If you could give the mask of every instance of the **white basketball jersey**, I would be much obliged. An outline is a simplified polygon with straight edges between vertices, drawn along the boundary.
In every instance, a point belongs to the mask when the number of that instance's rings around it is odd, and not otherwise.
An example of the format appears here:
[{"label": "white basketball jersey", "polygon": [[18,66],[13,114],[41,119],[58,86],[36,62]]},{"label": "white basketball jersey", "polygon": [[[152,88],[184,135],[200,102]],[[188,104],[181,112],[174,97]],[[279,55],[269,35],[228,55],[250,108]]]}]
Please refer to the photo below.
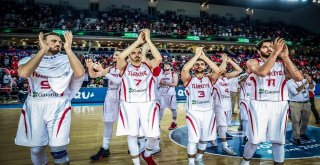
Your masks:
[{"label": "white basketball jersey", "polygon": [[61,94],[58,94],[52,90],[48,82],[48,77],[44,76],[43,76],[35,72],[33,72],[31,76],[28,79],[29,86],[28,95],[28,99],[44,99],[62,97],[67,97],[70,93],[68,86],[65,91]]},{"label": "white basketball jersey", "polygon": [[[176,95],[175,87],[167,86],[161,86],[160,89],[161,95]],[[177,74],[173,72],[168,73],[170,74],[167,74],[163,73],[162,75],[162,79],[160,80],[166,83],[173,83],[174,79],[174,74]]]},{"label": "white basketball jersey", "polygon": [[246,80],[243,84],[243,85],[240,86],[240,99],[243,100],[250,100],[250,90],[253,84],[252,83],[250,79],[251,74],[249,75],[248,76]]},{"label": "white basketball jersey", "polygon": [[[253,85],[252,86],[250,90],[250,99],[252,100],[269,101],[282,101],[289,100],[288,93],[288,91],[285,76],[285,69],[284,65],[282,61],[276,61],[267,76],[263,77],[258,76],[254,74],[250,77],[250,79]],[[261,59],[257,59],[259,63],[261,67],[264,63]]]},{"label": "white basketball jersey", "polygon": [[214,93],[215,103],[217,104],[221,104],[223,108],[227,111],[231,110],[232,109],[231,102],[231,98],[229,88],[229,79],[226,77],[219,77],[214,85],[213,84],[214,89]]},{"label": "white basketball jersey", "polygon": [[[105,100],[114,102],[118,102],[119,100],[119,84],[115,84],[113,80],[111,79],[109,79],[108,82],[108,89],[107,94]],[[116,77],[120,77],[120,70],[118,68],[114,67],[113,67],[111,68],[110,68],[109,72],[112,76]]]},{"label": "white basketball jersey", "polygon": [[213,96],[212,98],[213,92],[213,87],[210,78],[206,76],[200,79],[194,76],[192,76],[185,88],[187,98],[186,109],[189,110],[204,111],[211,110],[213,109],[212,104],[213,106]]},{"label": "white basketball jersey", "polygon": [[120,88],[120,99],[124,100],[126,102],[149,102],[155,100],[155,81],[152,73],[149,67],[145,63],[141,63],[141,65],[137,67],[130,64],[127,64],[127,65],[122,76],[122,82]]}]

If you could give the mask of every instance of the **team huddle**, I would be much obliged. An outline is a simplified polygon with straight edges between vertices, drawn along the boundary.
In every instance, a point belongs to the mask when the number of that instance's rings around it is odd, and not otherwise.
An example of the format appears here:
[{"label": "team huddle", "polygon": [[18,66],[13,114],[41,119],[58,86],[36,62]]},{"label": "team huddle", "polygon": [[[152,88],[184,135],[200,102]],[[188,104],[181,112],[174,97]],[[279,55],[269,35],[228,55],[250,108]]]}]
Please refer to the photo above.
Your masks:
[{"label": "team huddle", "polygon": [[[233,156],[238,155],[227,143],[227,131],[232,119],[232,106],[228,80],[239,76],[240,94],[240,110],[241,122],[246,141],[243,158],[240,164],[244,165],[249,164],[250,160],[255,152],[258,144],[267,140],[271,141],[274,161],[275,164],[284,164],[284,155],[285,133],[289,107],[288,100],[287,77],[299,82],[304,78],[290,59],[288,49],[283,39],[277,37],[274,41],[264,40],[257,44],[257,48],[260,58],[247,60],[245,74],[240,74],[244,71],[226,54],[221,55],[222,62],[219,66],[208,57],[202,47],[196,47],[194,56],[184,65],[181,71],[181,77],[187,98],[185,106],[187,128],[188,126],[188,143],[187,150],[189,165],[204,165],[203,155],[209,141],[214,146],[218,146],[216,139],[220,137],[222,144],[222,149],[225,153]],[[140,165],[140,156],[149,165],[156,165],[152,155],[160,152],[160,125],[165,108],[169,108],[172,112],[172,121],[169,130],[177,128],[176,94],[175,88],[178,84],[178,74],[174,72],[171,64],[164,61],[163,68],[158,67],[163,62],[160,53],[151,40],[149,29],[143,29],[140,33],[137,40],[123,51],[114,51],[112,66],[105,68],[100,64],[87,59],[86,64],[90,78],[106,77],[108,81],[108,91],[104,101],[103,114],[104,129],[102,146],[97,153],[89,159],[94,160],[99,160],[110,155],[109,146],[112,135],[113,123],[117,122],[116,136],[126,135],[130,155],[134,165]],[[45,147],[49,144],[55,164],[66,165],[70,163],[66,146],[69,142],[69,137],[71,118],[71,106],[70,102],[81,86],[85,70],[80,62],[71,49],[73,35],[68,31],[64,36],[66,41],[64,45],[66,55],[61,53],[62,42],[59,36],[54,33],[39,34],[40,51],[33,56],[20,60],[18,72],[21,77],[27,78],[30,86],[28,97],[22,109],[15,144],[30,147],[32,162],[37,165],[47,164],[48,160],[45,153]],[[227,72],[227,65],[232,67],[233,72]]]}]

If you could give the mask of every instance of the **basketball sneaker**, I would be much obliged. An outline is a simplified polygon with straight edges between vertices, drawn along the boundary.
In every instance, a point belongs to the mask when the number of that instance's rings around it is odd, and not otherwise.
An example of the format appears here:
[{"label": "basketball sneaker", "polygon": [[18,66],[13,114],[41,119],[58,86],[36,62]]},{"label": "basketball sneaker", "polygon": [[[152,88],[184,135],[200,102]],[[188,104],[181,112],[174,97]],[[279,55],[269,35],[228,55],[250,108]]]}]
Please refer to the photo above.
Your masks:
[{"label": "basketball sneaker", "polygon": [[160,147],[156,147],[158,148],[154,148],[152,151],[151,155],[155,155],[161,152],[161,151]]},{"label": "basketball sneaker", "polygon": [[97,153],[97,154],[90,157],[90,159],[96,161],[104,158],[109,156],[110,154],[109,148],[108,150],[103,149],[105,148],[100,148],[100,149]]},{"label": "basketball sneaker", "polygon": [[168,129],[171,130],[173,130],[177,128],[177,124],[174,122],[173,121]]},{"label": "basketball sneaker", "polygon": [[238,154],[228,146],[229,147],[223,147],[223,151],[228,154],[234,156],[236,156]]},{"label": "basketball sneaker", "polygon": [[141,157],[146,161],[147,165],[157,165],[153,159],[152,156],[147,157],[146,158],[144,154],[145,152],[144,150],[141,154]]}]

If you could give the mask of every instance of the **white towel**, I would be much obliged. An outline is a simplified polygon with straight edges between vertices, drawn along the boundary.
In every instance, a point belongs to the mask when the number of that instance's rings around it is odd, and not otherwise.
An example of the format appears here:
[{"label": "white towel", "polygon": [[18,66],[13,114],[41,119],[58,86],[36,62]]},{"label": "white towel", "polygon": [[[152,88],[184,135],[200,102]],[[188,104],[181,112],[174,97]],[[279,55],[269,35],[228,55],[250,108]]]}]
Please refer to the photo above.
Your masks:
[{"label": "white towel", "polygon": [[[67,55],[58,53],[60,54],[49,56],[44,56],[41,61],[39,65],[35,71],[36,72],[41,75],[44,76],[48,77],[48,82],[52,89],[54,91],[59,94],[63,93],[65,91],[69,84],[72,78],[75,79],[71,76],[73,75],[73,71],[70,65],[69,59]],[[25,57],[19,61],[19,66],[28,62],[33,56],[29,57]],[[77,86],[80,84],[76,82]]]}]

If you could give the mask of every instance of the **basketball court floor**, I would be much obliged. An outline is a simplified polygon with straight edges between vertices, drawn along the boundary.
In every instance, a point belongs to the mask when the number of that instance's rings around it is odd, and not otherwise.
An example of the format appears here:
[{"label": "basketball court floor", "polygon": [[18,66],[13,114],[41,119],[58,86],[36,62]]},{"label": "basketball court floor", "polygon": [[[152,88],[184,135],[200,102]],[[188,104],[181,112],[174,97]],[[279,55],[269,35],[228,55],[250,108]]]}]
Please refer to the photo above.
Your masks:
[{"label": "basketball court floor", "polygon": [[[90,164],[97,165],[128,165],[132,164],[127,145],[126,137],[119,137],[113,136],[110,146],[111,156],[96,162],[89,161],[90,156],[96,153],[101,146],[102,142],[103,125],[102,118],[102,104],[82,104],[81,106],[77,105],[73,107],[72,114],[72,121],[70,137],[71,142],[68,146],[68,150],[71,160],[71,164],[76,165],[86,165]],[[185,147],[187,138],[186,134],[185,119],[184,103],[178,103],[178,129],[172,132],[167,129],[171,122],[171,110],[165,109],[164,118],[161,124],[162,133],[161,134],[161,152],[153,157],[159,165],[188,165],[187,152]],[[29,148],[14,145],[14,140],[21,111],[19,108],[0,108],[0,165],[28,165],[32,164],[30,158],[30,152]],[[289,124],[287,131],[286,158],[285,164],[308,165],[320,165],[320,125],[316,125],[312,114],[310,120],[310,127],[308,127],[309,141],[303,141],[301,146],[295,146],[290,139],[291,129]],[[241,158],[241,154],[243,149],[242,137],[243,133],[237,130],[238,121],[234,121],[228,132],[235,137],[227,142],[238,152],[238,156],[232,157],[223,154],[219,146],[215,148],[208,144],[207,153],[204,158],[207,165],[239,165]],[[255,157],[251,162],[252,165],[256,165],[260,164],[265,165],[274,164],[269,158],[272,158],[270,145],[265,143],[260,145]],[[47,152],[49,159],[49,165],[53,164],[49,148],[47,148]],[[116,123],[112,132],[115,134],[116,128]],[[142,159],[140,164],[146,164]],[[232,117],[238,119],[237,114]]]}]

